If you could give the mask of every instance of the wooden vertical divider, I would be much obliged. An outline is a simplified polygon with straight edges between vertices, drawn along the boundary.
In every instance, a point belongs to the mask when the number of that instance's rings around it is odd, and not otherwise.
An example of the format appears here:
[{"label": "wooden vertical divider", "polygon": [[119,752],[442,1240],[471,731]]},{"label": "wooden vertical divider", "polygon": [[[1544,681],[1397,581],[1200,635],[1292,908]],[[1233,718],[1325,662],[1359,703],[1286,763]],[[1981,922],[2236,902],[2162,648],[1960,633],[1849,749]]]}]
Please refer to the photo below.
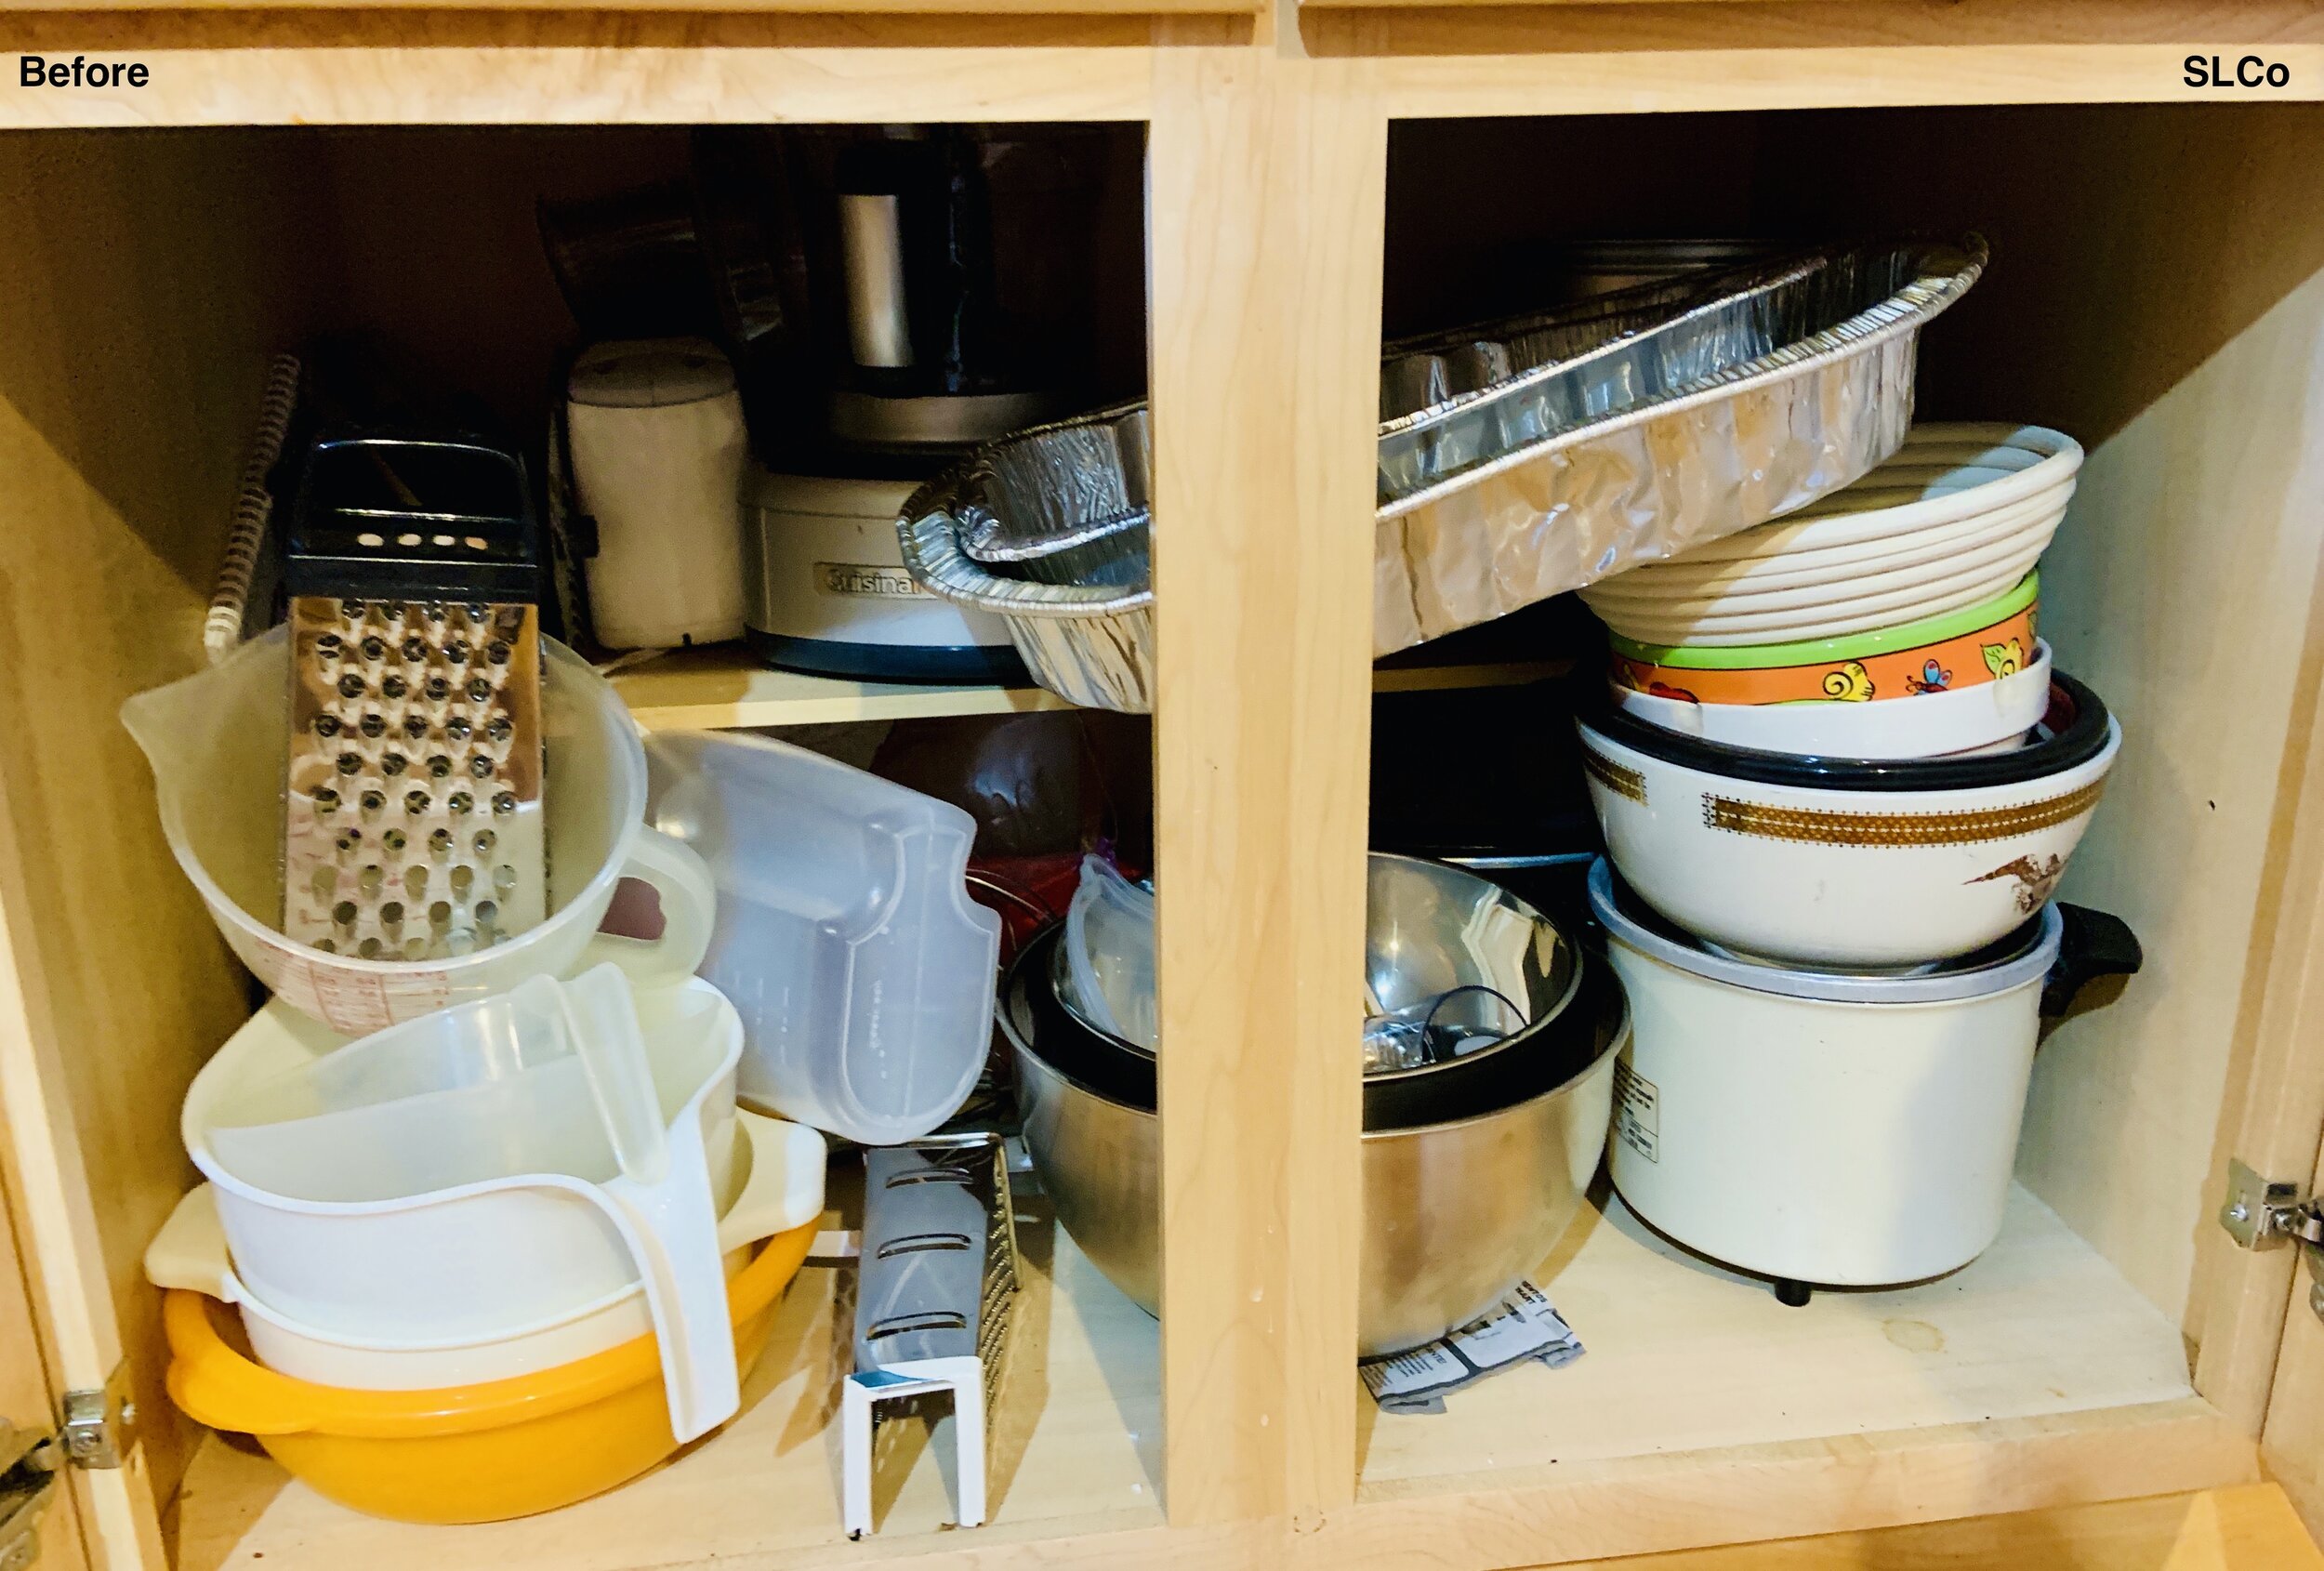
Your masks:
[{"label": "wooden vertical divider", "polygon": [[1355,1464],[1355,1301],[1360,1196],[1360,1022],[1368,733],[1372,531],[1386,127],[1360,63],[1299,59],[1295,38],[1286,49],[1166,45],[1157,50],[1150,154],[1150,350],[1155,416],[1158,690],[1155,726],[1163,1168],[1163,1365],[1167,1502],[1175,1525],[1278,1518],[1296,1529],[1353,1497]]}]

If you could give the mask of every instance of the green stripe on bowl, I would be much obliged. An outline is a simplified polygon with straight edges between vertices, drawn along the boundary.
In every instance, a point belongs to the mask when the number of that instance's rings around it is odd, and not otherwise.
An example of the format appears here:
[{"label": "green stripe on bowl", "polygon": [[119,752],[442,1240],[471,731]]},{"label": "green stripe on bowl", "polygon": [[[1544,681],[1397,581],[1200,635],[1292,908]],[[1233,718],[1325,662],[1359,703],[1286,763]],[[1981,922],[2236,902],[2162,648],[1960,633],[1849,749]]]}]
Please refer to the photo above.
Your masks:
[{"label": "green stripe on bowl", "polygon": [[2038,599],[2039,574],[2035,570],[2005,594],[1983,604],[1882,629],[1817,640],[1776,644],[1714,647],[1657,646],[1639,643],[1609,631],[1610,645],[1618,653],[1641,663],[1687,669],[1757,669],[1827,663],[1888,653],[1961,637],[2016,615]]}]

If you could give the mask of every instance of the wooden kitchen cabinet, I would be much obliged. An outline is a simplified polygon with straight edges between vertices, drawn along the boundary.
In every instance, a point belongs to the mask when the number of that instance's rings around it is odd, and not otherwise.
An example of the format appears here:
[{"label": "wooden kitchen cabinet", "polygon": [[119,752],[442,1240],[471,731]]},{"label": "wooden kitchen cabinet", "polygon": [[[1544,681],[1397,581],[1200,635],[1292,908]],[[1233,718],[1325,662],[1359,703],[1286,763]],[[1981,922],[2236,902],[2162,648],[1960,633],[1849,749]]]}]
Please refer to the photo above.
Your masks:
[{"label": "wooden kitchen cabinet", "polygon": [[[145,61],[148,86],[0,94],[0,1020],[7,1186],[48,1394],[86,1393],[116,1420],[124,1465],[73,1472],[73,1542],[98,1571],[637,1570],[701,1564],[1517,1567],[2166,1495],[2278,1477],[2312,1525],[2324,1523],[2324,1337],[2294,1246],[2243,1251],[2215,1223],[2233,1160],[2307,1191],[2324,1142],[2324,1035],[2310,978],[2324,949],[2324,760],[2313,758],[2324,667],[2324,222],[2312,195],[2324,137],[2324,7],[2287,1],[1773,1],[1199,20],[355,13],[1,14],[10,50]],[[1144,126],[1146,354],[1155,415],[1161,672],[1155,736],[1165,1030],[1165,1316],[1157,1330],[1032,1208],[1023,1334],[996,1419],[993,1525],[948,1532],[935,1464],[898,1470],[873,1539],[840,1535],[827,1396],[836,1275],[810,1270],[786,1298],[763,1388],[733,1428],[616,1495],[527,1522],[427,1530],[357,1518],[172,1414],[143,1247],[190,1180],[175,1125],[186,1081],[251,1008],[248,988],[163,846],[145,766],[113,716],[126,695],[189,671],[269,353],[317,331],[362,325],[521,359],[542,278],[481,198],[506,171],[649,167],[687,124],[773,121],[1102,120]],[[1945,1281],[1785,1308],[1679,1256],[1616,1211],[1588,1213],[1543,1275],[1591,1350],[1577,1366],[1486,1383],[1425,1420],[1374,1413],[1353,1381],[1358,1109],[1344,1047],[1355,1025],[1369,718],[1374,367],[1383,329],[1472,302],[1540,242],[1591,235],[1895,227],[1988,229],[1994,271],[1926,340],[1927,410],[2059,425],[2092,449],[2076,510],[2046,565],[2049,636],[2124,719],[2132,739],[2067,891],[2124,914],[2146,941],[2148,971],[2044,1048],[2009,1226],[1987,1257]],[[766,680],[711,655],[623,677],[650,724],[769,724],[1037,706],[1041,697],[976,689],[945,700]],[[2198,93],[2181,68],[2194,50],[2287,61],[2288,89]],[[461,339],[421,307],[434,290],[482,303]]]}]

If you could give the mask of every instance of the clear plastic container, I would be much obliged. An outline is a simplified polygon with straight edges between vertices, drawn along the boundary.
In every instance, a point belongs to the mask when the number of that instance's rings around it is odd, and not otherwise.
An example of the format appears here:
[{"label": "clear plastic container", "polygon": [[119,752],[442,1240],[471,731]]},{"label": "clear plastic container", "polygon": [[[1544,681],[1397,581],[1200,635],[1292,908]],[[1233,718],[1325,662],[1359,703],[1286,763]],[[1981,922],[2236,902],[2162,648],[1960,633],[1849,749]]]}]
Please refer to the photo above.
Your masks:
[{"label": "clear plastic container", "polygon": [[649,823],[699,852],[717,884],[717,917],[703,972],[740,1010],[747,1043],[738,1085],[745,1102],[865,1144],[890,1144],[927,1134],[957,1109],[973,1088],[989,1049],[1000,931],[999,917],[971,900],[964,878],[975,825],[960,809],[799,747],[754,736],[663,733],[648,738]]},{"label": "clear plastic container", "polygon": [[1059,953],[1065,965],[1065,975],[1058,979],[1065,1002],[1093,1026],[1152,1051],[1157,1040],[1154,891],[1130,880],[1100,856],[1085,856],[1080,880],[1070,904]]}]

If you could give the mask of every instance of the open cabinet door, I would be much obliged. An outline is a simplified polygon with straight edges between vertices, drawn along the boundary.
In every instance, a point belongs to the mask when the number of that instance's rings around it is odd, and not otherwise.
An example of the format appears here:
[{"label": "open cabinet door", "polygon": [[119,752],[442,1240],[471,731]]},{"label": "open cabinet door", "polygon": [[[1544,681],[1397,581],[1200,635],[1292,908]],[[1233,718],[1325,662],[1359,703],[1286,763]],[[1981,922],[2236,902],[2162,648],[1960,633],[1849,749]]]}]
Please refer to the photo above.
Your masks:
[{"label": "open cabinet door", "polygon": [[[2318,1268],[2324,1268],[2324,1254],[2310,1247],[2300,1250],[2305,1256],[2288,1305],[2262,1441],[2263,1466],[2280,1482],[2312,1533],[2324,1539],[2324,1286],[2319,1286]],[[2324,1163],[2319,1163],[2319,1177],[2324,1177]]]},{"label": "open cabinet door", "polygon": [[97,1459],[112,1465],[59,1467],[38,1564],[48,1571],[165,1571],[151,1456],[129,1419],[167,1415],[158,1388],[140,1400],[133,1396],[104,1248],[90,1202],[77,1134],[64,1116],[70,1104],[58,1075],[46,1072],[34,1043],[43,1035],[21,975],[8,964],[15,902],[7,899],[6,787],[0,784],[0,1128],[7,1135],[7,1227],[0,1255],[0,1416],[20,1429],[58,1429],[71,1402],[78,1412],[86,1393],[99,1393],[114,1456]]},{"label": "open cabinet door", "polygon": [[[51,1429],[62,1390],[51,1378],[49,1362],[39,1337],[29,1276],[18,1243],[7,1184],[0,1184],[0,1448],[11,1459],[32,1434]],[[33,1534],[37,1547],[23,1571],[91,1571],[82,1531],[82,1512],[69,1476],[51,1475],[44,1503],[26,1509],[15,1490],[0,1487],[0,1564],[20,1557],[26,1530]],[[20,1484],[38,1470],[17,1474]]]},{"label": "open cabinet door", "polygon": [[73,132],[0,135],[0,1124],[22,1260],[33,1302],[51,1386],[99,1403],[121,1428],[118,1465],[71,1470],[91,1571],[165,1571],[160,1516],[201,1433],[168,1407],[159,1295],[142,1280],[142,1250],[192,1180],[177,1131],[178,1105],[191,1076],[248,1014],[247,984],[165,844],[147,766],[116,718],[124,698],[198,667],[201,627],[271,350],[282,340],[265,314],[277,296],[266,248],[269,180],[249,143],[214,133]]}]

